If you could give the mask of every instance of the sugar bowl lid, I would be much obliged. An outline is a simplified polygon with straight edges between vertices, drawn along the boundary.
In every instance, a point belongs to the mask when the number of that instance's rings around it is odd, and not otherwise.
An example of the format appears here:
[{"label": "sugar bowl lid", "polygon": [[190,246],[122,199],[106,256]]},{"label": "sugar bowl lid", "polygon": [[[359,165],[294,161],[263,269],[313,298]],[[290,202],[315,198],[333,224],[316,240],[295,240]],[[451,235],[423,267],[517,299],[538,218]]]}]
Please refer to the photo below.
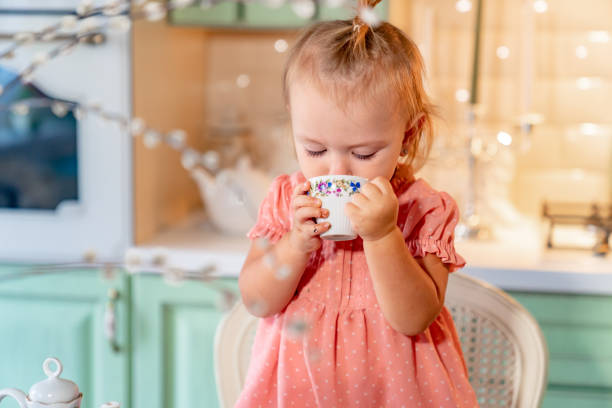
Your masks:
[{"label": "sugar bowl lid", "polygon": [[[45,404],[64,403],[70,402],[78,398],[81,394],[77,385],[73,382],[59,377],[63,369],[61,362],[56,358],[49,357],[43,362],[43,371],[49,378],[35,384],[30,388],[28,398],[32,401]],[[53,362],[55,365],[55,370],[50,369]]]}]

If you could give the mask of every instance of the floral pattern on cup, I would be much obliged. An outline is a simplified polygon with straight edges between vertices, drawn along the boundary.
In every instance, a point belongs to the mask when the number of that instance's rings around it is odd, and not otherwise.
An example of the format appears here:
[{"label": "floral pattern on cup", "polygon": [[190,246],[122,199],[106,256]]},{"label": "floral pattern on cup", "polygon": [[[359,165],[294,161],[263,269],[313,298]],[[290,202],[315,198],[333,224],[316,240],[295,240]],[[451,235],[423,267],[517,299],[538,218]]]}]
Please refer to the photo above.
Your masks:
[{"label": "floral pattern on cup", "polygon": [[361,186],[361,182],[342,179],[324,179],[319,181],[314,185],[312,185],[308,195],[319,198],[323,197],[336,196],[336,197],[349,196],[360,192]]}]

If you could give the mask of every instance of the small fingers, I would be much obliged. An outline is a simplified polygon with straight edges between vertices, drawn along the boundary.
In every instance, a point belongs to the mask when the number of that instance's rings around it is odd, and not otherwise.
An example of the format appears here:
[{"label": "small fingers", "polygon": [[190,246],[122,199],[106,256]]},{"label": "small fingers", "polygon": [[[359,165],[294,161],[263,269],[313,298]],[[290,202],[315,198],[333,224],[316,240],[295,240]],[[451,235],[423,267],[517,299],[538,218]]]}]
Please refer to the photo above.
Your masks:
[{"label": "small fingers", "polygon": [[390,194],[394,194],[393,189],[393,188],[388,180],[380,176],[375,178],[368,184],[371,184],[372,186],[376,186],[380,192],[380,193],[385,194],[385,193]]},{"label": "small fingers", "polygon": [[359,213],[360,209],[358,206],[351,202],[348,202],[345,206],[344,210],[346,214],[351,220]]},{"label": "small fingers", "polygon": [[358,207],[362,207],[368,203],[369,199],[366,195],[359,193],[358,194],[354,194],[352,197],[352,204]]},{"label": "small fingers", "polygon": [[360,193],[369,198],[374,199],[379,196],[382,195],[382,191],[378,185],[373,180],[362,187]]},{"label": "small fingers", "polygon": [[310,183],[311,182],[307,181],[306,182],[298,184],[294,189],[293,192],[293,196],[303,195],[305,192],[309,191],[310,187]]},{"label": "small fingers", "polygon": [[297,222],[302,224],[313,218],[326,218],[329,216],[329,212],[327,209],[316,207],[305,206],[299,208],[295,211],[294,218]]},{"label": "small fingers", "polygon": [[327,223],[322,223],[318,224],[310,225],[310,229],[309,231],[311,236],[317,236],[325,232],[330,228],[330,224],[326,222]]},{"label": "small fingers", "polygon": [[303,207],[309,207],[316,208],[321,207],[322,204],[320,199],[304,195],[299,195],[294,197],[292,204],[293,211],[296,211]]}]

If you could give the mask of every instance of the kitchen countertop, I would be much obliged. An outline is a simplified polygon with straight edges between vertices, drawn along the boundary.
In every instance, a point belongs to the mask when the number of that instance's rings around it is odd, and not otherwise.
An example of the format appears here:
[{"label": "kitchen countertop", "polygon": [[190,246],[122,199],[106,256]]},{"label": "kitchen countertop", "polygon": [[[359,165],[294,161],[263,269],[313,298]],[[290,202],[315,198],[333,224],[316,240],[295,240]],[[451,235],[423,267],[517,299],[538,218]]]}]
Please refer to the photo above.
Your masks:
[{"label": "kitchen countertop", "polygon": [[[532,227],[500,232],[498,241],[457,240],[455,245],[459,253],[466,259],[467,263],[462,272],[480,279],[506,290],[565,293],[612,295],[612,254],[605,257],[597,257],[587,250],[550,250],[543,248],[541,236],[534,232]],[[214,276],[225,277],[237,277],[243,263],[250,244],[246,237],[230,237],[215,232],[202,213],[196,213],[180,225],[159,235],[153,240],[137,248],[140,252],[147,254],[163,251],[168,265],[188,270],[195,270],[214,265],[215,269]]]}]

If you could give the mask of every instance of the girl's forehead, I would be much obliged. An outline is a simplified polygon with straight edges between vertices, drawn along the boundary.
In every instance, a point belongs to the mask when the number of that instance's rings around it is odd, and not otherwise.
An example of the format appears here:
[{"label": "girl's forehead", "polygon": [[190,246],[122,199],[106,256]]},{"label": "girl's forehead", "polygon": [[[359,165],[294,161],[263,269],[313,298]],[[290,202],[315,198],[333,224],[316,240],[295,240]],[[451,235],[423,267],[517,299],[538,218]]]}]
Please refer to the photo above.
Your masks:
[{"label": "girl's forehead", "polygon": [[332,127],[353,130],[359,134],[361,129],[366,133],[371,133],[372,129],[386,128],[396,126],[398,121],[403,122],[396,105],[392,100],[376,97],[368,99],[359,97],[342,99],[336,98],[310,84],[304,83],[299,83],[292,86],[290,92],[290,111],[292,123],[296,126],[305,129],[316,129]]}]

